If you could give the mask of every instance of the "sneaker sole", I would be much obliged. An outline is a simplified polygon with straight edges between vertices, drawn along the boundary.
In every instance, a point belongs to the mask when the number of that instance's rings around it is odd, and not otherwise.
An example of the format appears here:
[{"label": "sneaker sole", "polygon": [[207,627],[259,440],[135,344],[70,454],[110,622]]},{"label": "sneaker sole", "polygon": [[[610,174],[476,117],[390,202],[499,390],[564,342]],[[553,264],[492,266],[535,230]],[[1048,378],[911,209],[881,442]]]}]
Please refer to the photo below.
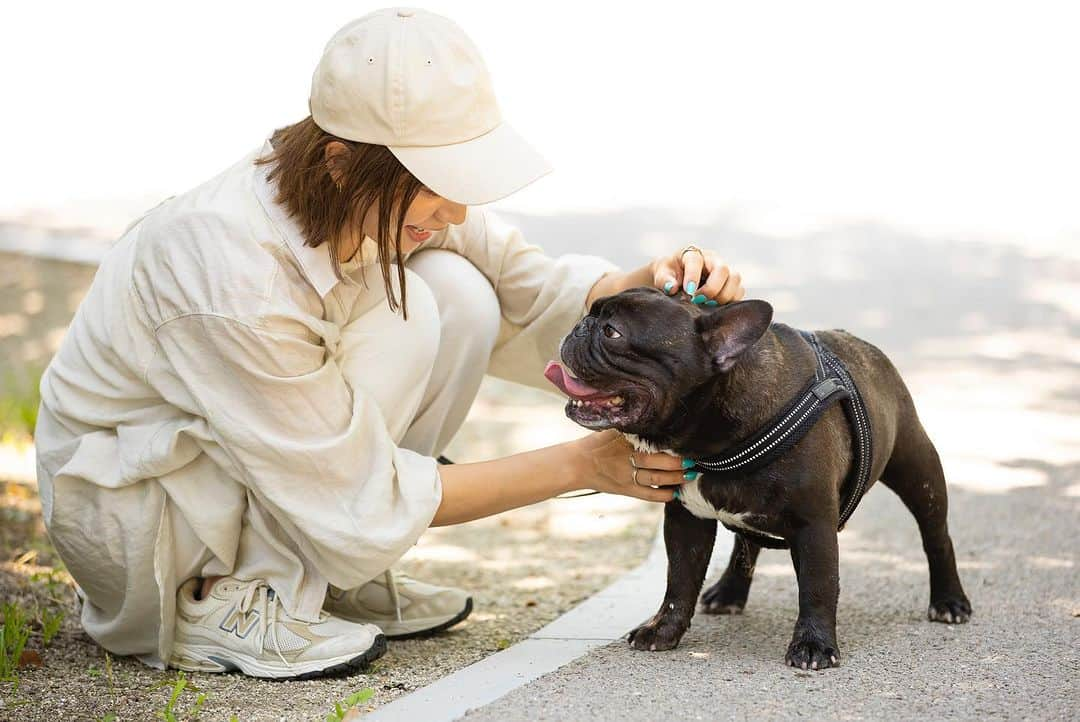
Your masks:
[{"label": "sneaker sole", "polygon": [[170,667],[187,671],[216,673],[231,672],[240,672],[250,677],[278,680],[307,680],[330,676],[347,676],[362,671],[387,651],[387,637],[380,633],[375,638],[370,648],[359,655],[321,662],[310,662],[307,666],[317,665],[311,669],[305,669],[305,665],[301,664],[285,668],[268,666],[248,657],[240,656],[228,659],[220,655],[221,649],[196,646],[177,645],[169,664]]},{"label": "sneaker sole", "polygon": [[444,622],[417,631],[394,634],[387,633],[385,627],[383,630],[387,638],[393,640],[400,640],[418,638],[429,636],[445,630],[459,623],[468,617],[471,613],[473,609],[473,602],[471,597],[468,597],[464,609],[454,617]]}]

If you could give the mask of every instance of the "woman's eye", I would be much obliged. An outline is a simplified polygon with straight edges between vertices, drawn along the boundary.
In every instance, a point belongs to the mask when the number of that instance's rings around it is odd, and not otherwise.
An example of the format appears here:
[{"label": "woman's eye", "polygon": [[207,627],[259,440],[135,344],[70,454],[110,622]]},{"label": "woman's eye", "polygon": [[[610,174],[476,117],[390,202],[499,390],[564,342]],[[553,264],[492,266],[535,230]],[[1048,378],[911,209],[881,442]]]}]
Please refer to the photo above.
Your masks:
[{"label": "woman's eye", "polygon": [[621,338],[622,334],[610,324],[605,324],[603,328],[603,332],[605,337],[614,339],[617,338]]}]

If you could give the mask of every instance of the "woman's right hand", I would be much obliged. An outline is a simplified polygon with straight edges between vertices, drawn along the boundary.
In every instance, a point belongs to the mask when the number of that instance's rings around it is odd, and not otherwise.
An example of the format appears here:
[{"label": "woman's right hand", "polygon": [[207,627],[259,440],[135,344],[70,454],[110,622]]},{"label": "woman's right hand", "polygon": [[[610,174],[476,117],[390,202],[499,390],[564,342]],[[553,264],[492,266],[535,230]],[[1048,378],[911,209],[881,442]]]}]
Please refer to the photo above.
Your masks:
[{"label": "woman's right hand", "polygon": [[[675,488],[687,481],[683,475],[682,458],[665,453],[648,453],[636,451],[620,432],[610,429],[593,433],[573,442],[584,461],[581,483],[583,488],[624,495],[657,502],[667,502],[673,500]],[[636,484],[631,458],[638,469]]]}]

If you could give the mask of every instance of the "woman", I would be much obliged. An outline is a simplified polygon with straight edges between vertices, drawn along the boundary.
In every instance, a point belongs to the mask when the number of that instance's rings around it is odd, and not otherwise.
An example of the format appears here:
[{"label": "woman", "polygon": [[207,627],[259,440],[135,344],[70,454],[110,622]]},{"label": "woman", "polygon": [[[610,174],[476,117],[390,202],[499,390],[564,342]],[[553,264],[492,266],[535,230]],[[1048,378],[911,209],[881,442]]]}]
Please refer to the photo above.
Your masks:
[{"label": "woman", "polygon": [[692,249],[626,274],[599,258],[573,255],[552,260],[491,213],[467,206],[501,199],[549,171],[544,162],[500,117],[483,61],[465,34],[446,18],[418,10],[388,8],[348,24],[331,39],[313,78],[309,117],[283,129],[214,179],[157,207],[131,226],[107,255],[63,343],[41,381],[42,403],[36,434],[40,488],[49,535],[80,589],[83,628],[106,649],[156,665],[203,671],[237,670],[259,677],[306,677],[365,665],[385,650],[385,639],[443,629],[468,615],[472,603],[464,591],[393,577],[388,570],[429,526],[465,522],[585,487],[664,502],[683,479],[679,458],[635,453],[639,486],[632,481],[630,446],[613,431],[489,462],[438,467],[435,459],[461,425],[485,372],[546,388],[541,368],[595,298],[644,284],[699,290],[698,302],[727,302],[742,297],[741,283],[708,252]]}]

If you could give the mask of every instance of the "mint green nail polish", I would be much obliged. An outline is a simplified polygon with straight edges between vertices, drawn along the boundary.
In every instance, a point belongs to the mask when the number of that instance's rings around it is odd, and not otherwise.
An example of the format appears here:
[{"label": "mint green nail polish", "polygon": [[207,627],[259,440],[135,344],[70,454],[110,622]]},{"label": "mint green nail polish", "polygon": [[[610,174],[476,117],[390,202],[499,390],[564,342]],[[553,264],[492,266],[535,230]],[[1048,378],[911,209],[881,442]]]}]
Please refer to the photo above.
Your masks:
[{"label": "mint green nail polish", "polygon": [[683,459],[681,463],[683,469],[688,469],[694,466],[695,464],[694,460],[690,459]]},{"label": "mint green nail polish", "polygon": [[686,284],[686,293],[693,295],[697,287],[697,283],[691,281]]},{"label": "mint green nail polish", "polygon": [[704,305],[709,306],[718,306],[719,302],[715,300],[711,299],[707,301],[706,301]]},{"label": "mint green nail polish", "polygon": [[673,491],[673,499],[675,500],[679,500],[680,498],[680,490],[681,489],[677,488]]},{"label": "mint green nail polish", "polygon": [[689,481],[696,481],[701,475],[701,473],[696,471],[688,471],[683,474],[683,478]]},{"label": "mint green nail polish", "polygon": [[696,304],[701,304],[707,300],[706,296],[702,294],[698,294],[692,298],[692,302]]},{"label": "mint green nail polish", "polygon": [[676,283],[670,280],[665,283],[664,288],[665,292],[670,294],[675,284]]}]

